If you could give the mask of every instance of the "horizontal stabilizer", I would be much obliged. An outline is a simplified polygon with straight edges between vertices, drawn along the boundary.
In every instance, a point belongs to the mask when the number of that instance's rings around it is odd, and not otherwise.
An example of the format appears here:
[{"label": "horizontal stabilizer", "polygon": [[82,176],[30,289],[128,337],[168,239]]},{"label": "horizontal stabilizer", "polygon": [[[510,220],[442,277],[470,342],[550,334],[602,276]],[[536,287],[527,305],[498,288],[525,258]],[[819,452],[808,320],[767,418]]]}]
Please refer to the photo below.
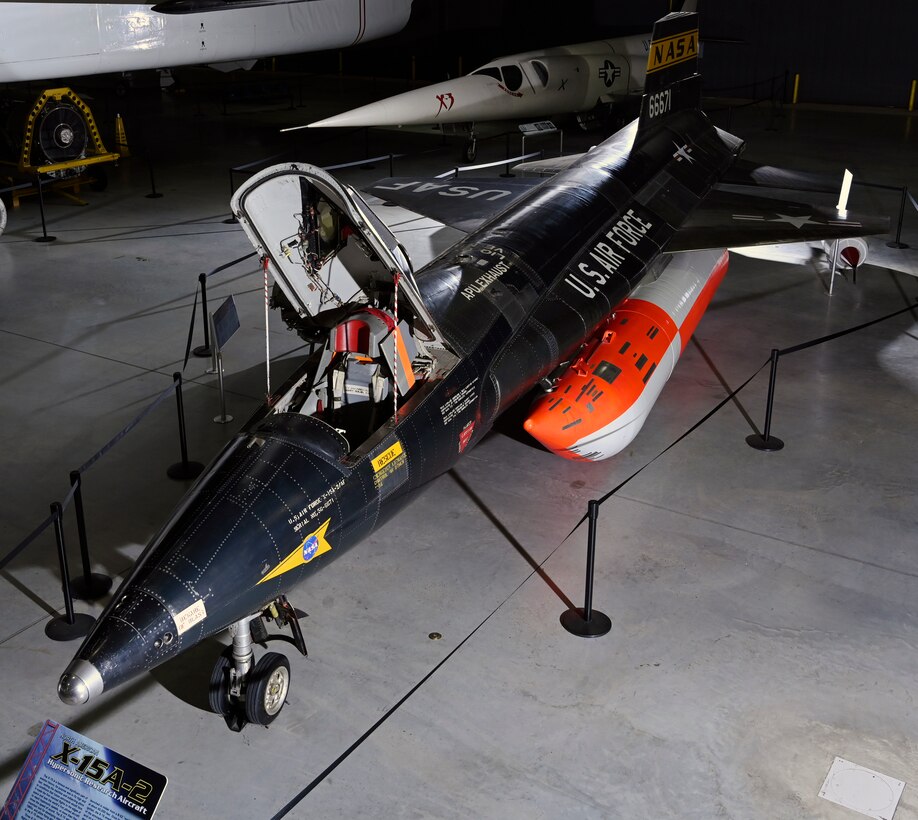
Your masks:
[{"label": "horizontal stabilizer", "polygon": [[680,251],[855,237],[887,233],[889,229],[888,217],[871,217],[848,212],[840,212],[832,206],[820,206],[753,195],[716,190],[711,192],[689,216],[675,234],[668,247],[668,251]]},{"label": "horizontal stabilizer", "polygon": [[489,219],[495,216],[543,181],[537,178],[518,179],[486,178],[421,179],[409,177],[381,179],[364,188],[367,193],[393,203],[467,233],[472,231]]}]

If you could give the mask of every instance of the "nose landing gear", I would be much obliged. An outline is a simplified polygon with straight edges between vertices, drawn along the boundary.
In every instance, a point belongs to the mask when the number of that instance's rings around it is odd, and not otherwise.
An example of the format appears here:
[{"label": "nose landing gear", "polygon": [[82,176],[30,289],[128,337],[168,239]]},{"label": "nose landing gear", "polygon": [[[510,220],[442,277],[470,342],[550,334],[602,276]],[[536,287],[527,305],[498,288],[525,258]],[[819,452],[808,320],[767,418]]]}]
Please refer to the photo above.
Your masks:
[{"label": "nose landing gear", "polygon": [[[211,711],[223,716],[231,731],[240,731],[249,723],[266,726],[273,722],[285,704],[290,685],[290,663],[284,654],[269,651],[254,665],[253,642],[264,644],[267,640],[282,639],[293,643],[303,655],[307,654],[299,622],[300,613],[288,602],[285,596],[281,596],[262,612],[239,621],[231,627],[233,643],[222,652],[211,673],[209,692],[209,704]],[[292,639],[281,635],[269,635],[264,621],[271,619],[279,626],[289,626],[293,635]]]},{"label": "nose landing gear", "polygon": [[474,162],[477,156],[477,138],[473,132],[472,132],[466,145],[464,156],[466,161],[471,163]]}]

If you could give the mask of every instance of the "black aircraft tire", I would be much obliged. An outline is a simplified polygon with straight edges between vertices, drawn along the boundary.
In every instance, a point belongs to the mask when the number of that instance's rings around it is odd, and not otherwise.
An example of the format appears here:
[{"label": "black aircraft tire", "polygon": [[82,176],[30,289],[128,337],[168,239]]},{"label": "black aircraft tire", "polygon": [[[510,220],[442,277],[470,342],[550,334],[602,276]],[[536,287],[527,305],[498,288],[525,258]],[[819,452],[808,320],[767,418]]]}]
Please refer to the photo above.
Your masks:
[{"label": "black aircraft tire", "polygon": [[212,671],[210,680],[208,701],[211,711],[224,717],[231,713],[232,707],[229,694],[229,671],[233,667],[232,648],[228,646],[220,655]]},{"label": "black aircraft tire", "polygon": [[290,682],[290,668],[288,659],[283,654],[270,652],[264,655],[249,674],[245,698],[245,715],[248,722],[259,725],[267,726],[278,716],[286,700]]},{"label": "black aircraft tire", "polygon": [[465,159],[470,163],[474,162],[477,156],[477,143],[473,141],[467,144],[465,151]]}]

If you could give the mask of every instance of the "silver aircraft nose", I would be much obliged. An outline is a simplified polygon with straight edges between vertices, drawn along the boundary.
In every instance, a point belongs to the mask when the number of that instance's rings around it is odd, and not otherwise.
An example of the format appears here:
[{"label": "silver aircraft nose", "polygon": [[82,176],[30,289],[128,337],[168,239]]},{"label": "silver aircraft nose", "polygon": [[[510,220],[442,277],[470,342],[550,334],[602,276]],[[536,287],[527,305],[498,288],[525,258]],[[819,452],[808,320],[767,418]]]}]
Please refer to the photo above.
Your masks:
[{"label": "silver aircraft nose", "polygon": [[100,674],[94,665],[82,659],[74,659],[60,678],[58,686],[58,693],[61,700],[65,703],[71,705],[79,705],[88,702],[90,698],[100,695],[104,688],[104,683]]}]

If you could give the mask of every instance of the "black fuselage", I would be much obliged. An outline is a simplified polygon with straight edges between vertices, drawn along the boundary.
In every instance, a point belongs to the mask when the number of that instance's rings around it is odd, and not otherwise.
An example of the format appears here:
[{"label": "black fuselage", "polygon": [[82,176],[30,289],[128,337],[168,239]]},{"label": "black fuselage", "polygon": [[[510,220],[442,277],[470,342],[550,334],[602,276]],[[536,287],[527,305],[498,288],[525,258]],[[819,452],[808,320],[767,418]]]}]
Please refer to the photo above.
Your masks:
[{"label": "black fuselage", "polygon": [[144,553],[76,656],[96,667],[106,690],[259,610],[374,530],[430,481],[447,470],[490,429],[499,414],[575,353],[645,275],[679,226],[732,162],[742,143],[714,128],[699,111],[682,111],[644,135],[625,153],[615,138],[591,150],[579,164],[540,185],[416,274],[421,298],[459,361],[446,376],[410,398],[368,444],[353,452],[329,424],[311,416],[262,410],[212,463]]}]

